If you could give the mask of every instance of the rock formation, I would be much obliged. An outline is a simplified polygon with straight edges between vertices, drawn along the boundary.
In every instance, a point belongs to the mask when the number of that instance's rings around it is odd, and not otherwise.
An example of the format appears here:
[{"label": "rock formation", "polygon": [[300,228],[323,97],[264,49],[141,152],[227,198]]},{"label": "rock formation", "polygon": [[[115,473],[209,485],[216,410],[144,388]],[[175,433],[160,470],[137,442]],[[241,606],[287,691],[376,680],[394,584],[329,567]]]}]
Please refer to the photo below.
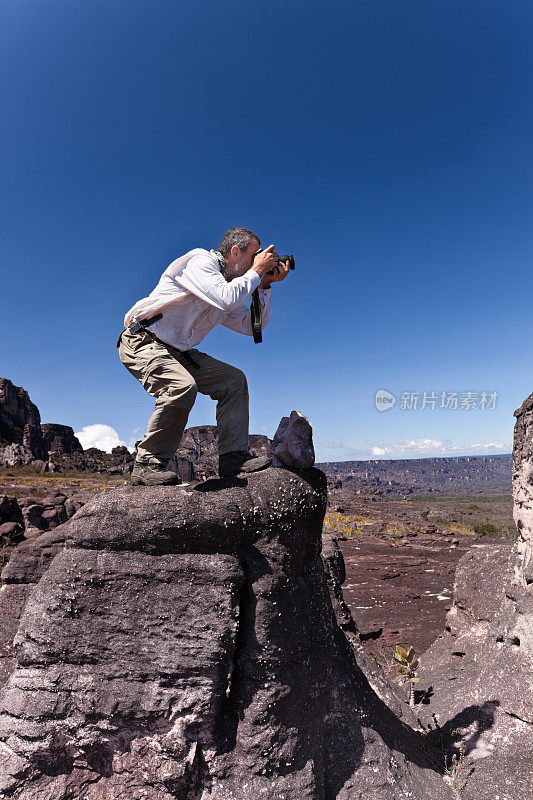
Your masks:
[{"label": "rock formation", "polygon": [[462,558],[457,567],[453,606],[448,615],[446,633],[438,639],[422,658],[420,687],[426,692],[426,702],[420,705],[419,717],[428,725],[432,724],[434,715],[441,729],[434,733],[459,753],[460,746],[466,748],[462,776],[469,777],[468,795],[480,800],[532,800],[533,789],[533,607],[533,393],[515,413],[516,418],[513,464],[514,517],[520,536],[516,544],[504,542],[497,546],[476,545]]},{"label": "rock formation", "polygon": [[292,411],[290,417],[282,417],[272,443],[274,460],[276,466],[284,465],[292,469],[303,469],[312,467],[315,462],[315,457],[312,436],[312,427],[306,418],[299,411]]},{"label": "rock formation", "polygon": [[47,451],[40,427],[40,416],[38,408],[30,401],[28,393],[20,387],[14,386],[12,382],[5,378],[0,378],[0,446],[0,463],[4,463],[9,466],[14,466],[27,463],[34,459],[47,459]]},{"label": "rock formation", "polygon": [[55,453],[70,455],[76,453],[83,453],[82,445],[75,435],[73,429],[69,426],[51,423],[46,423],[41,425],[42,434],[47,447],[47,451],[51,451]]},{"label": "rock formation", "polygon": [[30,401],[28,393],[20,387],[14,386],[12,382],[5,378],[0,378],[0,436],[2,444],[22,443],[25,426],[40,427],[40,416],[38,408]]},{"label": "rock formation", "polygon": [[[421,738],[399,716],[402,704],[374,667],[366,678],[357,647],[355,628],[342,599],[343,564],[334,539],[326,537],[321,558],[321,529],[326,501],[326,480],[319,470],[295,472],[273,468],[242,478],[210,480],[193,488],[124,486],[94,497],[66,524],[19,546],[4,572],[0,602],[21,617],[14,643],[16,662],[0,696],[0,793],[19,800],[241,800],[443,800],[452,796],[424,749]],[[7,675],[12,652],[3,659]]]},{"label": "rock formation", "polygon": [[491,456],[443,457],[439,458],[328,462],[315,464],[333,481],[341,480],[352,487],[357,487],[357,491],[370,491],[383,494],[395,492],[411,494],[442,492],[449,495],[471,493],[506,493],[511,491],[512,455],[495,455]]}]

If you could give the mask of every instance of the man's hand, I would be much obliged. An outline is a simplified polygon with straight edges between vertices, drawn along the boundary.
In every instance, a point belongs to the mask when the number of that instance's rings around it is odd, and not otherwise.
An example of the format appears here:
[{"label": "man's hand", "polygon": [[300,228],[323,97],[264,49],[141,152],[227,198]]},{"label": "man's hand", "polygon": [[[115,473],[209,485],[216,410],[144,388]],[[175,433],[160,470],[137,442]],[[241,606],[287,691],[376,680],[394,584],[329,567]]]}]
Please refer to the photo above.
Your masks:
[{"label": "man's hand", "polygon": [[265,274],[260,284],[260,288],[268,290],[273,282],[278,282],[284,280],[290,272],[290,267],[288,259],[286,262],[275,263],[273,275],[269,275]]},{"label": "man's hand", "polygon": [[259,252],[255,257],[251,268],[255,271],[262,277],[271,269],[277,266],[278,262],[278,254],[274,250],[275,245],[271,244],[268,248]]}]

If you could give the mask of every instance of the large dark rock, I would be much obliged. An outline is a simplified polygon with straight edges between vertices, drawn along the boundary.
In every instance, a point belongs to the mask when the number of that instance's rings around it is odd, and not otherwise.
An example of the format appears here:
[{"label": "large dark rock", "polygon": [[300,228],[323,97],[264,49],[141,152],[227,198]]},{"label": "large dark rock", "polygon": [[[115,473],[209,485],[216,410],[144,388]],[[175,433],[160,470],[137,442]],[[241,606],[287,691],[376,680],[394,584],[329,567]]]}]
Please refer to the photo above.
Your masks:
[{"label": "large dark rock", "polygon": [[466,749],[462,774],[465,778],[472,770],[468,785],[468,793],[477,800],[494,800],[495,796],[509,800],[530,800],[533,796],[533,682],[532,678],[533,636],[533,576],[531,572],[533,529],[533,393],[515,413],[517,417],[513,455],[514,514],[520,537],[516,544],[505,542],[493,546],[478,545],[462,557],[457,569],[453,605],[448,615],[446,633],[438,639],[422,658],[420,687],[427,692],[428,703],[420,706],[420,718],[430,725],[434,714],[441,728],[438,735],[459,753],[461,745]]},{"label": "large dark rock", "polygon": [[[343,561],[335,542],[328,538],[321,558],[321,528],[326,502],[325,476],[317,470],[295,473],[273,468],[244,478],[207,481],[195,488],[124,486],[93,498],[66,524],[17,549],[3,576],[8,590],[29,596],[15,638],[16,665],[2,692],[0,725],[1,791],[17,800],[192,800],[356,800],[434,800],[452,797],[438,772],[431,768],[419,736],[376,694],[358,663],[353,624],[342,602]],[[402,705],[391,692],[390,705]]]},{"label": "large dark rock", "polygon": [[70,455],[83,452],[82,445],[75,435],[73,430],[70,426],[52,423],[44,423],[41,427],[44,439],[47,445],[48,451],[61,454]]},{"label": "large dark rock", "polygon": [[40,415],[37,406],[32,403],[27,392],[21,387],[14,386],[12,382],[5,378],[0,378],[0,446],[0,462],[10,466],[28,463],[33,459],[47,459],[47,451],[40,428]]},{"label": "large dark rock", "polygon": [[38,408],[30,400],[28,393],[21,387],[17,387],[8,379],[0,377],[0,432],[1,444],[8,444],[15,443],[22,444],[25,425],[36,427],[40,426],[40,416]]}]

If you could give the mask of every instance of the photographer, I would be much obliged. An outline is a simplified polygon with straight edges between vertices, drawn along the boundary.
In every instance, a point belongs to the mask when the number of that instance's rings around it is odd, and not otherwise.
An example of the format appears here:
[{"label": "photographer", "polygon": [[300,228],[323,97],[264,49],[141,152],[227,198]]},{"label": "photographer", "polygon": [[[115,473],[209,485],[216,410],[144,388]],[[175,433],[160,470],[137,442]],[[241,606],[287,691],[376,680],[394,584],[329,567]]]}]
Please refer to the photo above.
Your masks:
[{"label": "photographer", "polygon": [[281,263],[273,245],[261,251],[259,237],[245,228],[232,228],[225,233],[217,251],[197,248],[171,263],[150,295],[136,303],[125,316],[125,328],[117,342],[122,363],[156,401],[145,436],[139,445],[131,479],[133,484],[150,485],[179,483],[179,478],[166,468],[167,461],[173,457],[178,447],[197,393],[205,394],[217,401],[216,416],[218,433],[219,475],[223,477],[263,469],[271,463],[267,457],[253,458],[248,451],[248,431],[249,417],[247,380],[242,371],[194,349],[218,323],[237,332],[252,336],[251,312],[245,305],[258,287],[262,329],[268,324],[272,309],[270,286],[286,278],[290,270],[289,261]]}]

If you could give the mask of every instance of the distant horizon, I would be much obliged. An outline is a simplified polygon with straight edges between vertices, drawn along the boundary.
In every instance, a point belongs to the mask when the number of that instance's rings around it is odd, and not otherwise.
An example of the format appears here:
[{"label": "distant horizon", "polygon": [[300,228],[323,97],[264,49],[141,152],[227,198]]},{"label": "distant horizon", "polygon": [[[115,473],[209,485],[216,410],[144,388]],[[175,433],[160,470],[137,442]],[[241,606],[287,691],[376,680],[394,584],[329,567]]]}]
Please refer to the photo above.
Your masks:
[{"label": "distant horizon", "polygon": [[357,463],[388,462],[411,461],[444,461],[454,459],[461,459],[465,458],[469,459],[484,458],[512,457],[512,452],[507,453],[474,454],[437,456],[394,458],[353,459],[334,461],[316,461],[315,466],[334,464]]}]

